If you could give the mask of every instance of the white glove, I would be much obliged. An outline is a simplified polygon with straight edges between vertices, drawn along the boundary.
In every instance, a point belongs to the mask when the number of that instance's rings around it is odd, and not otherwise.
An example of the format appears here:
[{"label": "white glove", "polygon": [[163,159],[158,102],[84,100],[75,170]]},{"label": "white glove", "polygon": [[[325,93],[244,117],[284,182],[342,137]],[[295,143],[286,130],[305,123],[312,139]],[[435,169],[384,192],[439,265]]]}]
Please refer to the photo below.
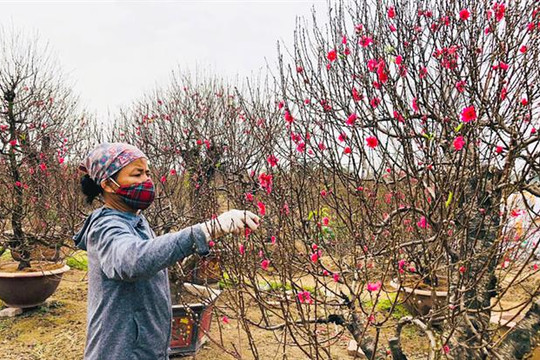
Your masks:
[{"label": "white glove", "polygon": [[246,210],[238,210],[234,209],[223,213],[216,218],[202,223],[202,228],[206,235],[207,239],[217,238],[226,234],[232,233],[238,235],[244,233],[246,225],[253,231],[258,228],[260,219],[256,214]]}]

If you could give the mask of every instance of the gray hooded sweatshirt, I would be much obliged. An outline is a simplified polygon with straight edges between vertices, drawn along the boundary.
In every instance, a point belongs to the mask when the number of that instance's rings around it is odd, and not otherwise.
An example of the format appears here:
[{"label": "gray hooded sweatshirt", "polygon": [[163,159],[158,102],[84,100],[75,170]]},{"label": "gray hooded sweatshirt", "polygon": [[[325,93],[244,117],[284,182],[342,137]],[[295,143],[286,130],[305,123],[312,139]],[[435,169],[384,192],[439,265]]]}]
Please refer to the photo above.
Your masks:
[{"label": "gray hooded sweatshirt", "polygon": [[205,255],[209,251],[206,237],[199,224],[179,231],[156,237],[144,216],[102,207],[95,210],[86,220],[82,228],[73,238],[78,248],[86,250],[88,258],[88,280],[87,337],[84,358],[90,360],[106,360],[140,359],[157,360],[167,359],[171,335],[172,311],[167,268],[187,256],[194,253]]}]

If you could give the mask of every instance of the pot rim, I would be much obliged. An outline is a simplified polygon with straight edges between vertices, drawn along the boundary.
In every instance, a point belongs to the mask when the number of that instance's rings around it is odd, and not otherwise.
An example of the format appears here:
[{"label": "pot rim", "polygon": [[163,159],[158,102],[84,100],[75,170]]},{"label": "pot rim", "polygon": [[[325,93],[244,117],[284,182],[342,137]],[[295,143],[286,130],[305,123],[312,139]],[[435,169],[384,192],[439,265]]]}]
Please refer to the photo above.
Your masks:
[{"label": "pot rim", "polygon": [[[405,292],[409,293],[413,293],[419,295],[430,296],[432,295],[432,291],[419,289],[415,289],[410,287],[404,286],[399,283],[398,283],[396,279],[392,279],[389,284],[397,290],[399,290],[400,287],[404,289]],[[449,295],[447,291],[435,291],[435,296],[441,297],[445,297]]]},{"label": "pot rim", "polygon": [[[0,278],[26,278],[39,277],[62,274],[70,270],[69,266],[64,264],[61,268],[53,270],[44,270],[32,272],[4,272],[0,271]],[[10,261],[3,264],[15,263],[17,262]]]}]

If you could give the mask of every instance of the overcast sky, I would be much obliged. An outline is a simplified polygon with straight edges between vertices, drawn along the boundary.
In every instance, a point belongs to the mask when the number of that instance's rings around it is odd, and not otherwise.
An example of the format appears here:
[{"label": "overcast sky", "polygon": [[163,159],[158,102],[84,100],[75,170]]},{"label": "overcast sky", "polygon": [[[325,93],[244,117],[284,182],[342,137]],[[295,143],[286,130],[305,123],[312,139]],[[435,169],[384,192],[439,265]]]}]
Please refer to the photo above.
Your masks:
[{"label": "overcast sky", "polygon": [[0,2],[0,23],[5,27],[13,27],[30,33],[38,31],[40,39],[49,42],[64,71],[75,85],[75,90],[86,108],[103,119],[117,111],[118,107],[129,103],[157,85],[167,85],[171,71],[179,67],[193,71],[198,67],[228,77],[244,77],[265,67],[266,61],[276,63],[276,42],[280,39],[291,46],[296,17],[310,17],[313,6],[319,14],[325,15],[327,4],[325,0],[282,1],[153,1],[21,2]]}]

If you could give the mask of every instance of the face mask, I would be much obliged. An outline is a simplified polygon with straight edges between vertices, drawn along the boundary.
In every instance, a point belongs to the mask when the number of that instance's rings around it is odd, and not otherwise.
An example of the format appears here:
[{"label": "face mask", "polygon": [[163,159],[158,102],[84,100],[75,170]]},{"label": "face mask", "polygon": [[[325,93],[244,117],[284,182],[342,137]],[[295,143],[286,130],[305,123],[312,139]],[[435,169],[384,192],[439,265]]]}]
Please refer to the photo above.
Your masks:
[{"label": "face mask", "polygon": [[149,207],[153,201],[155,196],[155,190],[153,182],[149,179],[144,182],[125,186],[121,186],[115,181],[111,177],[111,179],[119,188],[114,192],[120,195],[126,204],[133,209],[139,209],[143,210]]}]

